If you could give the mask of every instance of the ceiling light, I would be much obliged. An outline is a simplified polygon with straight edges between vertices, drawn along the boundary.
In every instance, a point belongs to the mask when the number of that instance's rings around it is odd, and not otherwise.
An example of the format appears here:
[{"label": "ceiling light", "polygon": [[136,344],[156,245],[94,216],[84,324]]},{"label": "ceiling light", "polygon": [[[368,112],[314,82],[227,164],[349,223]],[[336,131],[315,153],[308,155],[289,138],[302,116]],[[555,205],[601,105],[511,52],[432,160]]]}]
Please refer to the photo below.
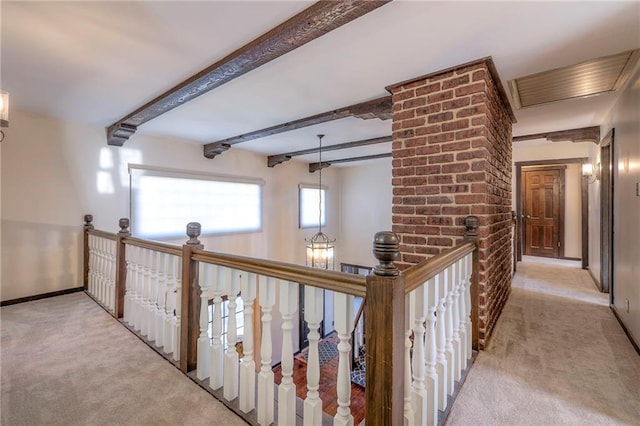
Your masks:
[{"label": "ceiling light", "polygon": [[[335,239],[330,239],[327,235],[322,232],[322,167],[319,168],[319,182],[318,189],[319,193],[318,200],[319,205],[318,210],[319,214],[318,219],[318,224],[319,230],[310,240],[306,240],[306,252],[307,266],[323,269],[334,269],[334,245]],[[317,135],[319,139],[319,164],[322,164],[322,139],[324,135]]]}]

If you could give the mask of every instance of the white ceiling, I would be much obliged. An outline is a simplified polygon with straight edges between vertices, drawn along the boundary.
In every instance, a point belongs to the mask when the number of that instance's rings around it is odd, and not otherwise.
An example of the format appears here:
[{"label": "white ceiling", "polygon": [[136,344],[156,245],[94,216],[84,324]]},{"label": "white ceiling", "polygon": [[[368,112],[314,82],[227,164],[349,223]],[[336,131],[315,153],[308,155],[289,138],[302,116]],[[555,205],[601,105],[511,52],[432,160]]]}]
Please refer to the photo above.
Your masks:
[{"label": "white ceiling", "polygon": [[[384,86],[491,55],[506,89],[510,79],[640,47],[640,2],[441,2],[396,0],[275,60],[139,127],[137,134],[171,136],[206,143],[387,95]],[[98,126],[108,126],[141,105],[257,37],[313,3],[297,1],[151,2],[13,2],[4,0],[0,3],[1,23],[1,88],[11,93],[11,107]],[[391,134],[391,121],[348,118],[235,145],[232,149],[244,149],[271,155],[318,146],[315,134],[326,133],[325,144],[329,145]],[[514,111],[518,120],[513,129],[514,136],[599,125],[619,94],[614,93]],[[390,152],[390,144],[327,152],[325,160]],[[306,162],[317,161],[316,154],[294,158]]]}]

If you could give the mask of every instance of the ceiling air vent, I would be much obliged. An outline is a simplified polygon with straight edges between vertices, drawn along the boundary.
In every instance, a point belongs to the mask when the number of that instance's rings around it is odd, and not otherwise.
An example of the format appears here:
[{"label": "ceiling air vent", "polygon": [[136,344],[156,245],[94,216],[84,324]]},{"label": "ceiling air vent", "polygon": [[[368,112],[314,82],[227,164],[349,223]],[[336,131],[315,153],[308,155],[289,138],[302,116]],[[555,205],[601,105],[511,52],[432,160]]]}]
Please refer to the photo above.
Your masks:
[{"label": "ceiling air vent", "polygon": [[542,72],[519,78],[509,81],[509,87],[517,109],[570,99],[591,96],[617,90],[624,84],[637,60],[638,56],[638,49],[599,58],[568,66]]}]

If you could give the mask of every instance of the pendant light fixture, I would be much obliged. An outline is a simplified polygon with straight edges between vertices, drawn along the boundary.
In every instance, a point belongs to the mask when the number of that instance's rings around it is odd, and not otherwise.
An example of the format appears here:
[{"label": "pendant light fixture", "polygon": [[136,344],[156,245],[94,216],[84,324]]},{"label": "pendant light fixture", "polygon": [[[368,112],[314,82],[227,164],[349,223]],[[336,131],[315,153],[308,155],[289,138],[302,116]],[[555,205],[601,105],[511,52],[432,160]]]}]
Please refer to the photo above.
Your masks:
[{"label": "pendant light fixture", "polygon": [[334,270],[334,245],[335,239],[330,239],[327,235],[322,232],[322,139],[325,135],[318,135],[319,141],[319,162],[320,166],[319,171],[318,200],[318,209],[319,213],[318,220],[318,231],[310,240],[306,240],[307,261],[307,265],[316,268]]}]

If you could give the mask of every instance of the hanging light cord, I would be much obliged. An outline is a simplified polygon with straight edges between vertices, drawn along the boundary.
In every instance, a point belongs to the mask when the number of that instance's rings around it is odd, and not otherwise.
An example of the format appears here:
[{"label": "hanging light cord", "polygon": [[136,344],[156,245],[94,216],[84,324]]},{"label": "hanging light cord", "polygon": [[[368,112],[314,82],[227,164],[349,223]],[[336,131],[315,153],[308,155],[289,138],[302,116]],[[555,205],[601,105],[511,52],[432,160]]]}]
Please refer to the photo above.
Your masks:
[{"label": "hanging light cord", "polygon": [[319,141],[319,165],[320,163],[319,172],[319,189],[318,187],[319,195],[319,201],[318,205],[319,215],[319,233],[321,233],[322,227],[321,219],[322,215],[322,139],[325,135],[318,135]]}]

